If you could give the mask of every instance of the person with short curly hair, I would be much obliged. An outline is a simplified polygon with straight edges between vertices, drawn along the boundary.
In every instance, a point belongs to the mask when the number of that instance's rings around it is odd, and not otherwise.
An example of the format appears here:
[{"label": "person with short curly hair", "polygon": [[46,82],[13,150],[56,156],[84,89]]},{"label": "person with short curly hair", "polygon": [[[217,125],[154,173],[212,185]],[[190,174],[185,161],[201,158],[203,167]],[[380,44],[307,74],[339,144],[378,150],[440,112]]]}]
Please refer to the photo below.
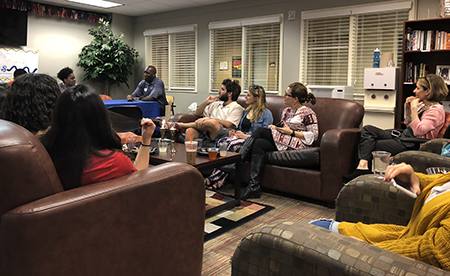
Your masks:
[{"label": "person with short curly hair", "polygon": [[55,79],[49,75],[33,73],[34,74],[26,74],[16,80],[12,85],[7,94],[0,112],[0,118],[6,120],[13,122],[25,128],[36,135],[44,134],[50,125],[56,101],[60,94],[58,85]]},{"label": "person with short curly hair", "polygon": [[76,85],[76,79],[72,69],[68,67],[65,67],[58,72],[57,77],[63,82],[59,84],[59,85],[61,92],[63,92],[68,88],[72,86]]}]

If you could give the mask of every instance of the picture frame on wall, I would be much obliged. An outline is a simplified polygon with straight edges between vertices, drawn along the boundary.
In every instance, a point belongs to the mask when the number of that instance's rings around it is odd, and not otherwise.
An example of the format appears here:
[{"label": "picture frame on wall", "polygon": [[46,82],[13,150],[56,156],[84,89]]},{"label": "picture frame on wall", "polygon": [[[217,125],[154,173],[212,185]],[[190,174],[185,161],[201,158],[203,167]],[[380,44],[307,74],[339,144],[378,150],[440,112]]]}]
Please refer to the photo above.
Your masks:
[{"label": "picture frame on wall", "polygon": [[436,75],[440,75],[438,76],[442,77],[446,84],[450,84],[450,76],[449,78],[450,70],[450,65],[437,65],[436,68]]}]

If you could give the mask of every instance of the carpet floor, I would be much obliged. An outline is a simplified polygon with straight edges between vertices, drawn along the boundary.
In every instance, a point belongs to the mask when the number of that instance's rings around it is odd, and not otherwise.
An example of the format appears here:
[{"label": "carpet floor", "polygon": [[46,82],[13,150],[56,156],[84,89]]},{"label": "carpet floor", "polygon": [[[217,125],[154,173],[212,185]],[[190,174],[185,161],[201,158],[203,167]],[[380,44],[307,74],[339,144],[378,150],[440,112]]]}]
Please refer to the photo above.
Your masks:
[{"label": "carpet floor", "polygon": [[[239,226],[266,213],[274,208],[273,207],[248,201],[241,200],[239,206],[223,211],[213,216],[209,217],[205,220],[205,241],[207,241],[229,231],[234,228]],[[208,210],[226,203],[232,201],[233,197],[226,196],[220,193],[206,190],[206,204],[205,209]]]},{"label": "carpet floor", "polygon": [[[211,239],[204,244],[204,250],[202,276],[224,275],[231,276],[231,258],[239,242],[251,231],[271,222],[282,219],[292,219],[302,221],[309,221],[320,218],[334,218],[334,209],[323,206],[320,202],[316,202],[308,199],[291,197],[274,193],[264,192],[260,199],[251,199],[251,201],[274,207],[276,208],[227,232],[221,235]],[[221,192],[229,194],[233,194],[232,185],[227,185]]]}]

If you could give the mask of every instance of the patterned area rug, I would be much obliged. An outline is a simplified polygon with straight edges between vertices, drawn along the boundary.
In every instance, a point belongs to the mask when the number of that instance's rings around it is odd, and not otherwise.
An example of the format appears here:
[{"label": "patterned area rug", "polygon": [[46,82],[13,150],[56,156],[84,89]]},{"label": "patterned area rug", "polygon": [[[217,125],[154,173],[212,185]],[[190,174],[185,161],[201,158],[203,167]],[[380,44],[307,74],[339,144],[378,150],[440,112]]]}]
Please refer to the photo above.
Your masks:
[{"label": "patterned area rug", "polygon": [[[205,235],[205,242],[222,234],[255,218],[273,209],[271,206],[241,200],[241,205],[224,211],[206,219],[204,231]],[[232,198],[217,192],[206,190],[206,210],[208,210],[232,200]]]}]

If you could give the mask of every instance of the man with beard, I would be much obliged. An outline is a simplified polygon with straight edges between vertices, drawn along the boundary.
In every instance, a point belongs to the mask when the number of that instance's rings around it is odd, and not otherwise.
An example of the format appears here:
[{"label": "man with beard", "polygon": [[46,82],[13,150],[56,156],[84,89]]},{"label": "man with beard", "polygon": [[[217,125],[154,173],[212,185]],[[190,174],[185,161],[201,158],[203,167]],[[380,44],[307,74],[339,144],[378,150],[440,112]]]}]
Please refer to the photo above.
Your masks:
[{"label": "man with beard", "polygon": [[[236,102],[241,92],[241,88],[237,80],[234,81],[227,79],[222,82],[222,86],[218,91],[219,95],[218,97],[210,96],[198,107],[194,114],[199,117],[202,117],[191,123],[179,123],[177,124],[179,128],[186,128],[189,130],[192,139],[200,138],[203,139],[203,147],[214,147],[217,140],[228,135],[230,129],[237,127],[241,119],[243,112],[243,108]],[[189,135],[186,134],[186,140],[189,140]]]},{"label": "man with beard", "polygon": [[150,65],[145,69],[144,74],[144,79],[138,85],[135,91],[131,94],[126,96],[128,101],[133,101],[133,97],[139,97],[140,100],[145,101],[157,101],[159,105],[160,116],[164,116],[165,112],[165,105],[169,105],[166,99],[165,88],[164,84],[162,80],[156,77],[157,70],[154,66]]}]

